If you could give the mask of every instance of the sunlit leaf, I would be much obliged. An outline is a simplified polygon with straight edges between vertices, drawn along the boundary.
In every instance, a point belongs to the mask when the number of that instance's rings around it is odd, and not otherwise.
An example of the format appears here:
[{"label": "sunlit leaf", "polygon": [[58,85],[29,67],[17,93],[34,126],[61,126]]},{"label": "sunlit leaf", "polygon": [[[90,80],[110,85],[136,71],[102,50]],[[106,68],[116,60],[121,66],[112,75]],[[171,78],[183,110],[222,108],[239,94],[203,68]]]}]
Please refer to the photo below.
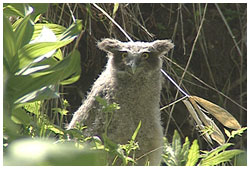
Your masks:
[{"label": "sunlit leaf", "polygon": [[140,121],[136,129],[131,138],[132,141],[135,141],[137,135],[141,126],[141,121]]},{"label": "sunlit leaf", "polygon": [[200,156],[199,151],[199,146],[197,140],[194,140],[191,147],[189,151],[188,158],[186,165],[187,166],[193,166],[197,163]]},{"label": "sunlit leaf", "polygon": [[4,64],[10,72],[14,72],[17,68],[18,63],[17,60],[18,60],[16,55],[17,53],[16,38],[14,33],[12,29],[12,27],[10,23],[4,14],[3,19],[3,30],[4,34],[3,39],[3,57],[4,57],[6,62]]},{"label": "sunlit leaf", "polygon": [[76,22],[72,24],[69,28],[66,29],[64,33],[60,36],[58,40],[65,40],[70,39],[74,38],[73,39],[81,32],[82,28],[82,20],[76,20]]},{"label": "sunlit leaf", "polygon": [[43,55],[47,54],[47,53],[62,47],[73,41],[71,40],[65,40],[67,41],[49,42],[41,42],[32,44],[28,44],[26,45],[18,51],[18,56],[20,60],[19,67],[20,68],[22,68],[26,66],[32,62],[37,58]]},{"label": "sunlit leaf", "polygon": [[114,15],[115,15],[119,7],[119,3],[114,3],[113,14]]},{"label": "sunlit leaf", "polygon": [[224,150],[233,144],[229,143],[223,145],[222,145],[213,150],[209,152],[208,152],[206,157],[202,158],[201,163],[200,161],[199,165],[204,166],[212,166],[217,165],[223,162],[230,161],[231,158],[244,151],[238,150]]},{"label": "sunlit leaf", "polygon": [[45,24],[41,23],[37,23],[36,25],[35,23],[34,29],[34,33],[32,39],[32,40],[36,38],[41,32],[44,26],[45,27],[46,27],[50,29],[55,34],[57,38],[65,32],[66,28],[62,26],[57,24],[47,23]]}]

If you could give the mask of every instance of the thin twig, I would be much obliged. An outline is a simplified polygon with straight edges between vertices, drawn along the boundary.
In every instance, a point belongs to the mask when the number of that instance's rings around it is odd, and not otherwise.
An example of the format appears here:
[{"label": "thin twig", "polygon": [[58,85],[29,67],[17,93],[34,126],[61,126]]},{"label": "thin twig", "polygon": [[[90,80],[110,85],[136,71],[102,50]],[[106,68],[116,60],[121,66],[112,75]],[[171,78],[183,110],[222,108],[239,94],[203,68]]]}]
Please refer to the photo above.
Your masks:
[{"label": "thin twig", "polygon": [[[181,86],[183,80],[188,68],[192,58],[194,50],[195,47],[201,31],[201,29],[203,25],[204,19],[205,21],[205,17],[207,6],[207,4],[205,4],[205,6],[204,10],[203,15],[200,26],[199,27],[197,34],[192,47],[190,55],[185,68],[183,73],[181,77],[181,79],[178,86]],[[167,134],[169,125],[170,123],[171,118],[169,118],[167,123],[165,131],[165,135]],[[175,105],[173,105],[170,112],[170,116],[172,116],[172,115]],[[177,90],[175,97],[175,101],[177,98],[180,90]]]},{"label": "thin twig", "polygon": [[219,5],[217,4],[215,4],[216,7],[222,19],[226,26],[231,37],[233,41],[240,56],[243,57],[242,53],[235,39],[235,37],[232,32],[223,14],[221,10],[220,9]]},{"label": "thin twig", "polygon": [[[233,100],[228,96],[221,92],[217,89],[211,86],[200,79],[193,74],[188,71],[187,70],[187,74],[188,74],[199,82],[201,83],[210,89],[218,93],[229,100],[233,103],[238,106],[242,109],[246,111],[247,111],[247,109],[235,101]],[[184,71],[184,68],[183,68],[175,62],[172,60],[166,57],[165,59],[172,63],[172,64],[176,66],[180,69]]]},{"label": "thin twig", "polygon": [[92,3],[93,5],[94,6],[99,10],[112,22],[113,22],[113,25],[114,23],[127,38],[130,42],[134,42],[133,41],[129,36],[120,26],[113,18],[109,16],[109,14],[97,5],[94,3]]}]

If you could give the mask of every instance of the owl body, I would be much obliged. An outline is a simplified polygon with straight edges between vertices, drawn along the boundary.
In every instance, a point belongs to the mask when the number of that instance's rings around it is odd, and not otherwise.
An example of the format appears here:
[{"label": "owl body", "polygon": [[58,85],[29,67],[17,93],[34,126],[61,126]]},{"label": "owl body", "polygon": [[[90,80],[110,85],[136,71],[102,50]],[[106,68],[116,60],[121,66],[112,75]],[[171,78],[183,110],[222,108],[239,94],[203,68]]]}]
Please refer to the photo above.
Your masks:
[{"label": "owl body", "polygon": [[[140,121],[141,121],[141,126],[137,135],[136,140],[139,144],[139,148],[136,152],[137,165],[145,165],[147,161],[149,165],[160,165],[163,142],[163,134],[160,119],[160,112],[159,107],[162,77],[160,70],[162,66],[162,61],[160,56],[169,51],[174,46],[169,40],[160,40],[152,42],[122,42],[112,39],[105,39],[98,43],[98,47],[108,53],[108,62],[106,68],[99,77],[94,84],[91,91],[82,105],[75,113],[68,127],[69,130],[74,127],[77,123],[82,123],[88,127],[82,132],[87,136],[102,136],[106,128],[108,138],[118,144],[127,144],[135,131]],[[96,96],[103,98],[110,104],[116,103],[121,107],[108,115],[103,112],[102,106],[95,100]],[[106,124],[110,119],[110,123]]]}]

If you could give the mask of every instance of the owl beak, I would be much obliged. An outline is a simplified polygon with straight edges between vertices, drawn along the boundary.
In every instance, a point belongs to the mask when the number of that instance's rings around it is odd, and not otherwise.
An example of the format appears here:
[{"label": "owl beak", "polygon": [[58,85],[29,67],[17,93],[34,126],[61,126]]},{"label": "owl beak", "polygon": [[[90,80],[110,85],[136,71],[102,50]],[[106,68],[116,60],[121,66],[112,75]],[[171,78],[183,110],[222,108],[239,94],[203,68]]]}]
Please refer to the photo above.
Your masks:
[{"label": "owl beak", "polygon": [[135,63],[133,62],[131,65],[131,69],[133,74],[135,74],[137,67]]}]

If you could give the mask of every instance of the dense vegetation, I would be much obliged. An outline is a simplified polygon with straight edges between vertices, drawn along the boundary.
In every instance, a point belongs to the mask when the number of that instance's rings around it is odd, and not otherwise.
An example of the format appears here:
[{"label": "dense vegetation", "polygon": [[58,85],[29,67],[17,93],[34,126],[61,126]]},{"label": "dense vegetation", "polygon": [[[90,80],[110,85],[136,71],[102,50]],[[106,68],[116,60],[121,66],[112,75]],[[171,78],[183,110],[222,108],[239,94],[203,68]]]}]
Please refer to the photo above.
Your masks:
[{"label": "dense vegetation", "polygon": [[[128,40],[115,23],[116,22],[133,40],[148,41],[155,39],[172,39],[176,48],[164,60],[164,69],[179,86],[190,96],[188,101],[167,78],[164,82],[161,99],[162,115],[162,124],[165,130],[165,141],[163,157],[163,165],[246,165],[246,128],[237,125],[246,126],[247,85],[247,46],[246,32],[247,4],[81,4],[4,4],[3,31],[3,46],[4,90],[3,137],[4,165],[106,165],[105,155],[111,153],[122,159],[124,165],[137,160],[133,158],[133,151],[139,147],[136,142],[136,135],[140,131],[138,127],[130,141],[125,145],[116,144],[107,138],[104,143],[98,138],[84,138],[80,132],[86,126],[79,126],[74,130],[66,131],[65,127],[70,120],[74,111],[78,108],[95,79],[102,70],[106,62],[105,54],[98,50],[95,43],[103,37],[113,37],[124,41]],[[104,111],[113,111],[120,106],[115,104],[109,105],[99,97],[98,101],[103,105]],[[201,127],[193,117],[193,113],[198,113],[200,117],[206,115],[210,120],[201,120],[205,127]],[[224,117],[217,116],[210,106],[215,106]],[[67,134],[77,139],[76,143],[67,142]],[[187,105],[197,108],[191,112]],[[224,123],[226,118],[230,119],[230,125]],[[209,113],[199,109],[196,105],[206,109]]]}]

